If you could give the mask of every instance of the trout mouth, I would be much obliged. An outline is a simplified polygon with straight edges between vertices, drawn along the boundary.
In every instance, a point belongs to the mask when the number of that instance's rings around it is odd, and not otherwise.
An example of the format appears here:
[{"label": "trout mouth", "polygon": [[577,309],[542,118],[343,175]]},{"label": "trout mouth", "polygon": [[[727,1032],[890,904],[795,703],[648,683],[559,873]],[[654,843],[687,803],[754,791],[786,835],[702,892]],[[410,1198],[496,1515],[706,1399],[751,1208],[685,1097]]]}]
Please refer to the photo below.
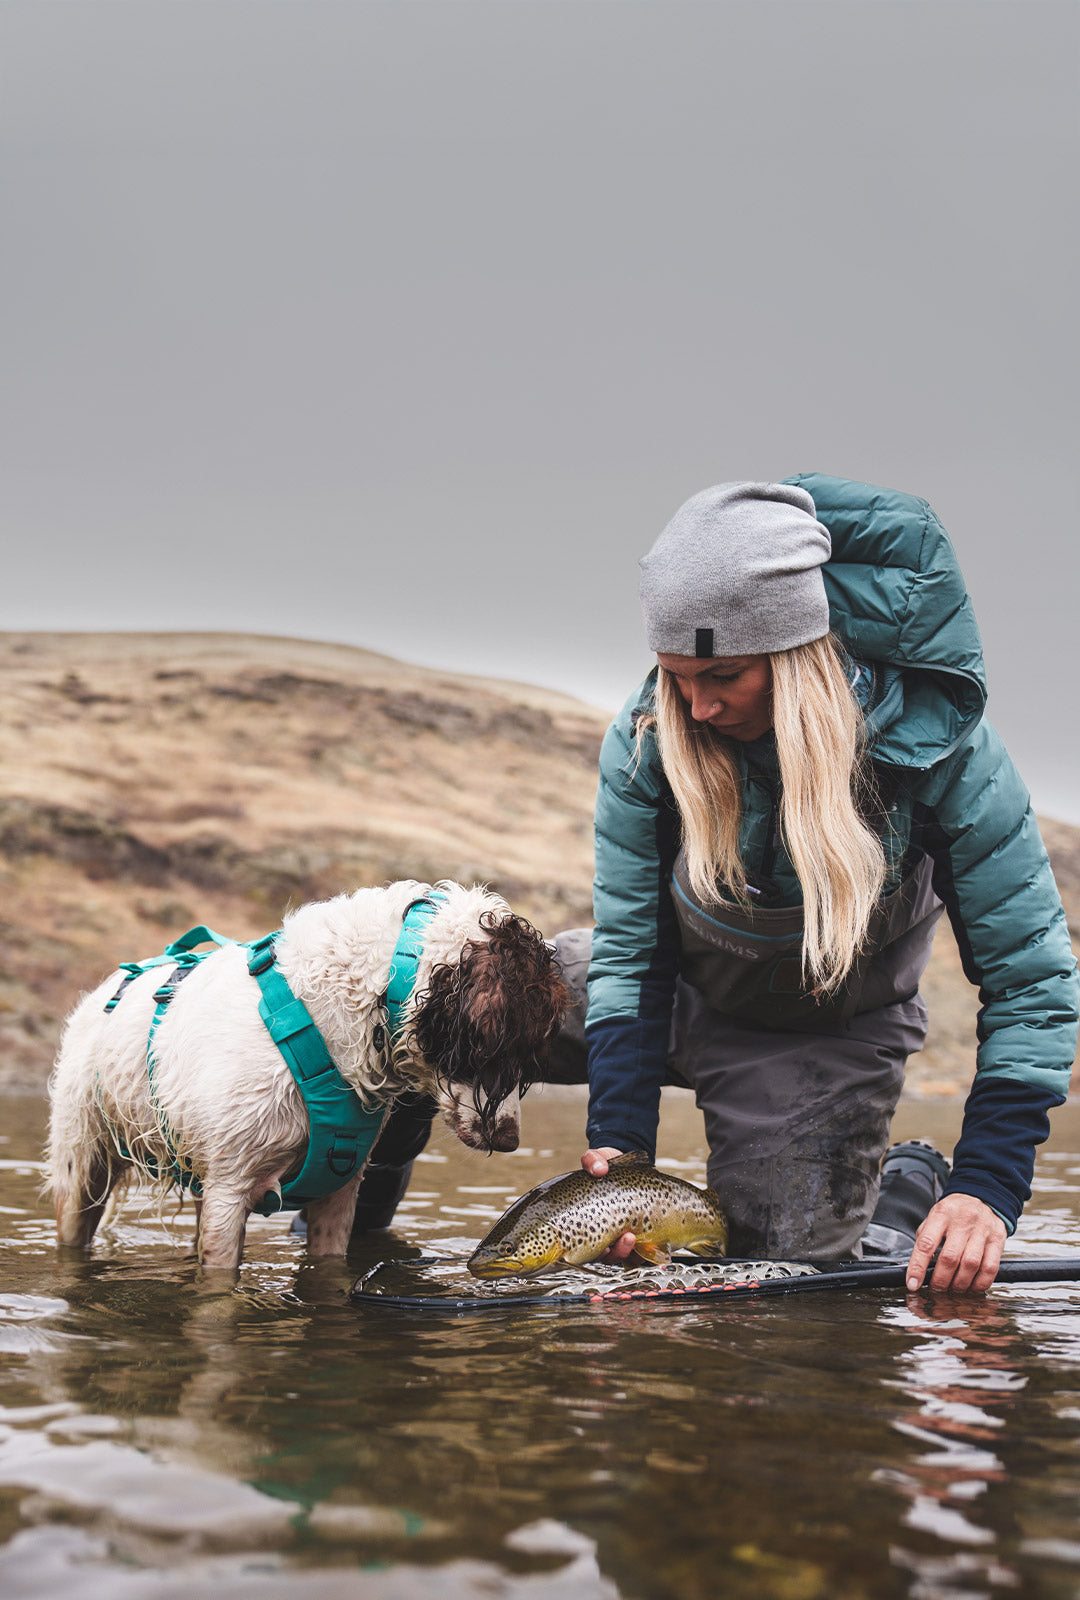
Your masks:
[{"label": "trout mouth", "polygon": [[468,1270],[472,1275],[485,1280],[490,1280],[512,1275],[526,1275],[528,1270],[524,1265],[511,1260],[501,1259],[479,1263],[471,1260],[468,1263]]},{"label": "trout mouth", "polygon": [[483,1258],[471,1257],[467,1263],[468,1271],[474,1276],[487,1280],[510,1276],[529,1277],[541,1271],[560,1257],[561,1250],[556,1245],[550,1253],[539,1258],[535,1257],[523,1258],[504,1255]]}]

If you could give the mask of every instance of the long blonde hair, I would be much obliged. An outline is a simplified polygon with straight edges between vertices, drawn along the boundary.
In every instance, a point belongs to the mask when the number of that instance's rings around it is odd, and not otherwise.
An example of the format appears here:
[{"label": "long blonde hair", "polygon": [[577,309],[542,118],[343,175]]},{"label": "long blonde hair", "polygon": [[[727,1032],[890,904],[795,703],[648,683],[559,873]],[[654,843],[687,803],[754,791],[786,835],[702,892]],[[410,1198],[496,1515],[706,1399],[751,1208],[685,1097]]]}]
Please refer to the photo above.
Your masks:
[{"label": "long blonde hair", "polygon": [[[801,884],[804,904],[803,973],[816,990],[827,994],[842,985],[866,939],[869,923],[884,884],[886,868],[882,843],[860,813],[856,799],[871,786],[863,758],[862,715],[848,681],[840,651],[831,635],[771,656],[773,718],[781,780],[779,820],[783,843]],[[655,726],[661,761],[679,807],[690,887],[703,905],[748,901],[739,846],[742,799],[740,775],[732,741],[703,723],[695,723],[672,675],[660,667],[653,716],[641,719],[638,731]]]}]

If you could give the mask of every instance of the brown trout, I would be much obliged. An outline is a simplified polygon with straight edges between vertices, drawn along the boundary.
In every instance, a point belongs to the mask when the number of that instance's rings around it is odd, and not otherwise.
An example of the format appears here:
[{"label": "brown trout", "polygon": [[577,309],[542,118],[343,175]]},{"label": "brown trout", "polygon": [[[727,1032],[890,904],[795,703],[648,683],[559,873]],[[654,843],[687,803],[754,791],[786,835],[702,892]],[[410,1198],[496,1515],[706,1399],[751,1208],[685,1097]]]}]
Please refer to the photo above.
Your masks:
[{"label": "brown trout", "polygon": [[510,1206],[467,1261],[470,1272],[482,1278],[531,1275],[558,1261],[578,1266],[596,1260],[624,1231],[636,1234],[635,1255],[652,1264],[667,1264],[673,1248],[684,1248],[703,1256],[724,1256],[728,1229],[716,1193],[658,1171],[643,1154],[633,1152],[611,1159],[607,1176],[596,1178],[579,1169],[545,1181]]}]

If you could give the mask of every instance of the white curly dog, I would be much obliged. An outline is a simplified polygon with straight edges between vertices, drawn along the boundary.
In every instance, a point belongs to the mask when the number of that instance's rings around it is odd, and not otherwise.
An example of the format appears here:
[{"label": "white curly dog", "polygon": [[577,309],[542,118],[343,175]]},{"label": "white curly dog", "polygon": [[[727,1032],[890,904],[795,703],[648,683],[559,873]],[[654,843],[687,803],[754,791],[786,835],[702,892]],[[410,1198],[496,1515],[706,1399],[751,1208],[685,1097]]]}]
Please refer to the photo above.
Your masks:
[{"label": "white curly dog", "polygon": [[[306,1163],[310,1124],[305,1097],[260,1013],[260,986],[249,968],[249,947],[225,943],[190,967],[162,1010],[155,1005],[165,966],[129,975],[116,1001],[119,970],[78,1004],[67,1024],[50,1087],[52,1101],[47,1166],[61,1245],[88,1246],[116,1182],[134,1169],[167,1185],[182,1175],[203,1193],[196,1212],[196,1246],[203,1266],[234,1268],[241,1262],[247,1217]],[[498,896],[480,887],[404,881],[303,906],[286,917],[272,947],[277,970],[309,1014],[337,1071],[366,1107],[385,1107],[406,1091],[432,1094],[457,1137],[474,1149],[513,1150],[519,1135],[519,1094],[533,1078],[538,1055],[557,1028],[567,999],[550,946]],[[362,1164],[338,1189],[306,1204],[309,1250],[318,1255],[345,1255]],[[415,955],[415,980],[391,1029],[385,999],[405,916],[419,900],[429,906]],[[153,1076],[148,1071],[148,1040],[156,1009],[160,1021],[153,1035]]]}]

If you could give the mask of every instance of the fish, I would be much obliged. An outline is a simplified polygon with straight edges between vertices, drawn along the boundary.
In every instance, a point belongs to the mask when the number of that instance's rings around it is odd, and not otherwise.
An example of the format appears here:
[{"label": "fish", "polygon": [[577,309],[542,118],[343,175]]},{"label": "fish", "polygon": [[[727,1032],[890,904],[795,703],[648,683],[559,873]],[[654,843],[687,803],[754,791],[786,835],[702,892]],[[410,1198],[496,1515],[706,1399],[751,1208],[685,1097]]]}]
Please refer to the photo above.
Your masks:
[{"label": "fish", "polygon": [[652,1265],[667,1265],[675,1247],[703,1256],[722,1257],[727,1251],[727,1224],[715,1190],[701,1188],[657,1170],[643,1153],[631,1152],[610,1159],[608,1175],[596,1178],[581,1169],[548,1179],[514,1202],[492,1228],[468,1260],[468,1270],[476,1277],[530,1276],[557,1262],[581,1266],[599,1258],[625,1231],[636,1235],[635,1255]]}]

